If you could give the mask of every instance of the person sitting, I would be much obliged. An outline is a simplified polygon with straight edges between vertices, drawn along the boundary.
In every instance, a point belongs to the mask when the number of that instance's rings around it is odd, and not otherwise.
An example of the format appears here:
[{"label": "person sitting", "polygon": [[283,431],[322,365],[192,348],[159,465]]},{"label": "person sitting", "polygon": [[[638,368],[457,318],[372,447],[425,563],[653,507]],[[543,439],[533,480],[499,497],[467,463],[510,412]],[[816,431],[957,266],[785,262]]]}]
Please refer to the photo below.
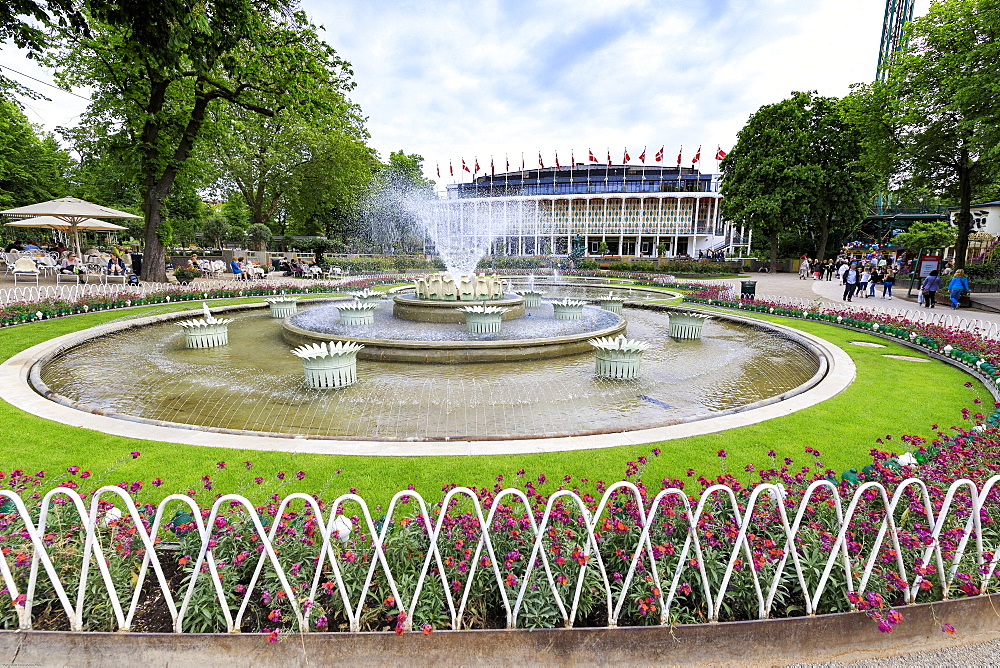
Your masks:
[{"label": "person sitting", "polygon": [[41,250],[39,247],[32,242],[28,241],[30,242],[25,243],[23,246],[22,250]]},{"label": "person sitting", "polygon": [[244,258],[240,257],[235,259],[230,263],[230,267],[235,279],[240,280],[244,280],[246,277],[243,270],[243,266]]},{"label": "person sitting", "polygon": [[197,254],[193,253],[190,257],[188,264],[188,267],[198,270],[202,270],[201,262],[200,262]]},{"label": "person sitting", "polygon": [[78,276],[78,280],[87,284],[87,272],[85,266],[79,262],[75,253],[71,252],[60,262],[60,274],[74,274]]},{"label": "person sitting", "polygon": [[107,271],[108,275],[120,276],[128,274],[128,270],[122,258],[118,254],[112,253],[112,254],[108,262]]},{"label": "person sitting", "polygon": [[290,269],[292,277],[302,278],[304,274],[304,267],[298,259],[293,259],[290,264]]}]

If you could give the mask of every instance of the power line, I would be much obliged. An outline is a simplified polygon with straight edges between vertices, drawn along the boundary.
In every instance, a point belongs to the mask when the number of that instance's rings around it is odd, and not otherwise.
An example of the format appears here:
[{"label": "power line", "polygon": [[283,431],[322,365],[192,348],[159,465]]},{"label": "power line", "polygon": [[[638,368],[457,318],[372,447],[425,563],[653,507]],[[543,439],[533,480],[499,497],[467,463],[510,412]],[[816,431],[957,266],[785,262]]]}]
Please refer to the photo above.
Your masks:
[{"label": "power line", "polygon": [[4,69],[42,84],[72,95],[89,102],[91,99],[61,88],[53,84],[43,81],[31,76],[13,69],[11,67],[4,65],[0,65],[0,69]]}]

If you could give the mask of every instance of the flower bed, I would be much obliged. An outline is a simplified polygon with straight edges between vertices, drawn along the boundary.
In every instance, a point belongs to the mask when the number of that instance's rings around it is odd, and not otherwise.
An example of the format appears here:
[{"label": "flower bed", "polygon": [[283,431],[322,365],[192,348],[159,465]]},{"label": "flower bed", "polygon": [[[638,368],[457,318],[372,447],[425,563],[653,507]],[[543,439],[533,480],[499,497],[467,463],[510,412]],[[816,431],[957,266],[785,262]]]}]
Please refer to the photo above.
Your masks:
[{"label": "flower bed", "polygon": [[357,291],[377,285],[391,284],[399,281],[393,278],[363,278],[340,283],[325,283],[297,286],[259,282],[245,288],[226,287],[206,289],[202,286],[178,286],[147,294],[139,290],[131,291],[126,289],[111,294],[91,295],[72,300],[48,298],[37,301],[28,301],[11,303],[0,306],[0,327],[11,326],[46,319],[89,312],[173,302],[195,301],[199,300],[266,296],[280,294],[322,294]]},{"label": "flower bed", "polygon": [[432,507],[414,490],[397,493],[386,509],[369,507],[352,490],[330,502],[304,494],[280,495],[281,480],[307,476],[282,472],[269,482],[256,475],[251,461],[242,463],[249,486],[275,493],[255,507],[243,496],[215,493],[212,474],[203,475],[203,486],[153,502],[163,480],[125,482],[87,490],[88,471],[6,472],[0,516],[1,623],[5,628],[264,633],[273,641],[286,632],[528,627],[664,625],[866,610],[885,632],[902,620],[906,605],[999,591],[995,574],[1000,553],[1000,468],[996,428],[943,431],[930,443],[909,436],[884,441],[910,451],[913,463],[889,450],[872,450],[871,465],[840,477],[823,465],[821,451],[805,447],[806,462],[776,459],[747,484],[728,473],[710,479],[689,470],[685,480],[644,481],[645,456],[630,462],[621,482],[531,478],[519,469],[512,488],[500,475],[492,489],[443,488],[444,497]]}]

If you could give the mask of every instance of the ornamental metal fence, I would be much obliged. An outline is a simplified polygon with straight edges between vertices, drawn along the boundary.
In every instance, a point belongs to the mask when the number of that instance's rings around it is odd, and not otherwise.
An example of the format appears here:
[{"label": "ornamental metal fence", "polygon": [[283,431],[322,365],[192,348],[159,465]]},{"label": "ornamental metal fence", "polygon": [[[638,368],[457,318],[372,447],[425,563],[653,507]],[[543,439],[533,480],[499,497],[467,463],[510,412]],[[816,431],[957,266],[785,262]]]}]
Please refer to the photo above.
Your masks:
[{"label": "ornamental metal fence", "polygon": [[[1000,553],[998,475],[978,485],[965,478],[940,486],[912,476],[891,487],[881,482],[818,480],[792,491],[780,483],[762,483],[750,489],[713,483],[695,496],[673,485],[654,494],[628,480],[610,485],[599,498],[566,489],[539,498],[533,488],[481,490],[451,488],[433,508],[417,491],[395,493],[383,513],[356,494],[343,494],[326,506],[315,497],[297,492],[256,507],[244,496],[225,493],[204,508],[189,495],[170,495],[155,505],[135,500],[127,485],[102,487],[87,496],[61,486],[26,502],[15,491],[0,491],[0,570],[6,595],[0,603],[0,621],[21,629],[34,629],[39,619],[61,618],[67,630],[132,630],[154,599],[160,602],[173,632],[289,629],[297,632],[377,630],[387,617],[402,631],[422,622],[441,628],[655,625],[803,615],[910,604],[997,591],[996,571]],[[903,457],[883,464],[920,475]]]}]

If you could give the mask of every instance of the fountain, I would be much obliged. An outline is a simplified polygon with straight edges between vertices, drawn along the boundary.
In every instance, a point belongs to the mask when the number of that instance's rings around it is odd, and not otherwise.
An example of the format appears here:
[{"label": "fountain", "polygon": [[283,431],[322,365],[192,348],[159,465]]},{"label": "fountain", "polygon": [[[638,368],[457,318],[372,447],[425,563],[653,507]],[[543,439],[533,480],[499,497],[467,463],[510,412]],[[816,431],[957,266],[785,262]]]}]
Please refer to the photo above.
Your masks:
[{"label": "fountain", "polygon": [[621,315],[623,312],[623,305],[627,298],[616,296],[609,292],[607,296],[600,299],[599,302],[602,309]]},{"label": "fountain", "polygon": [[298,297],[281,295],[283,296],[269,298],[265,300],[268,304],[270,309],[271,318],[284,318],[296,314]]},{"label": "fountain", "polygon": [[378,306],[378,302],[372,303],[366,303],[358,301],[345,304],[342,303],[337,305],[340,324],[350,326],[369,325],[374,322],[374,313]]},{"label": "fountain", "polygon": [[185,331],[185,339],[186,347],[194,349],[209,348],[226,345],[228,344],[228,324],[232,321],[225,319],[219,320],[212,315],[207,303],[203,303],[204,318],[183,321],[177,324]]},{"label": "fountain", "polygon": [[620,335],[614,338],[608,337],[592,339],[588,342],[596,349],[596,363],[595,372],[597,376],[607,378],[621,380],[630,380],[639,377],[640,364],[642,355],[649,347],[649,342],[628,339]]},{"label": "fountain", "polygon": [[677,339],[700,339],[702,334],[702,328],[705,321],[711,317],[708,315],[688,312],[684,313],[672,311],[669,316],[670,328],[670,337]]},{"label": "fountain", "polygon": [[512,291],[524,300],[524,304],[526,308],[537,308],[541,306],[541,299],[543,293],[532,288],[516,290]]},{"label": "fountain", "polygon": [[375,304],[376,308],[381,302],[385,294],[382,292],[366,288],[353,294],[355,300],[363,304]]},{"label": "fountain", "polygon": [[[820,359],[804,340],[725,317],[697,346],[681,345],[669,338],[674,324],[658,311],[635,310],[628,322],[619,314],[587,304],[603,300],[605,292],[573,285],[554,286],[545,302],[529,280],[529,290],[516,293],[495,276],[474,273],[477,259],[510,221],[446,220],[432,224],[423,216],[449,271],[418,277],[412,290],[392,295],[393,309],[378,309],[383,293],[359,293],[357,301],[313,299],[299,307],[292,299],[274,299],[297,311],[278,321],[253,304],[223,323],[210,315],[181,329],[199,330],[234,323],[196,347],[227,342],[230,329],[239,345],[208,354],[185,349],[176,322],[131,324],[40,361],[36,391],[84,409],[119,415],[131,420],[223,431],[285,434],[300,438],[414,440],[467,438],[472,453],[477,439],[607,433],[691,421],[783,396],[816,378]],[[89,370],[114,366],[121,359],[137,360],[112,387]],[[274,354],[278,335],[289,345],[293,355]],[[538,297],[538,305],[525,312],[528,297]],[[465,245],[473,231],[478,241]]]},{"label": "fountain", "polygon": [[499,333],[501,329],[502,315],[509,310],[505,308],[496,306],[490,306],[485,303],[474,306],[466,306],[459,310],[465,312],[467,331],[476,334]]},{"label": "fountain", "polygon": [[582,318],[583,308],[586,304],[586,302],[564,298],[563,300],[551,302],[554,312],[554,318],[561,320],[577,320]]},{"label": "fountain", "polygon": [[292,354],[301,358],[307,386],[314,389],[331,389],[347,387],[357,381],[357,353],[363,346],[359,344],[348,342],[329,343],[323,342],[316,344],[306,345],[291,350]]}]

